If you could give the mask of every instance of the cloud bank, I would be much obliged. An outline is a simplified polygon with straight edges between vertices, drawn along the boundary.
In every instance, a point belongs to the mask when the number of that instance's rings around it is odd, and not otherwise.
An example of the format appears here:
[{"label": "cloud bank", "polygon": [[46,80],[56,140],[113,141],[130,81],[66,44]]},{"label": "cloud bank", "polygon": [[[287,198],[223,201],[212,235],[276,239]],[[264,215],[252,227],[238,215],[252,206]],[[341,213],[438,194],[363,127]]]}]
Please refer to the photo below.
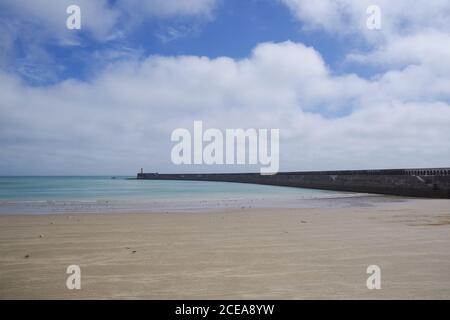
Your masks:
[{"label": "cloud bank", "polygon": [[306,29],[317,29],[331,33],[342,35],[359,34],[370,38],[377,33],[370,32],[366,27],[367,8],[372,5],[376,5],[380,7],[382,14],[382,35],[386,37],[392,35],[405,35],[420,32],[427,29],[446,30],[450,30],[450,3],[445,0],[436,0],[432,1],[424,0],[398,0],[394,1],[386,0],[360,0],[356,1],[350,0],[317,0],[313,2],[306,0],[278,0],[289,8],[294,16],[303,23]]},{"label": "cloud bank", "polygon": [[257,45],[248,58],[239,60],[223,57],[213,59],[196,56],[151,56],[112,63],[88,82],[69,80],[47,87],[31,87],[13,75],[1,74],[0,135],[0,174],[131,174],[142,166],[149,171],[240,171],[253,169],[234,167],[176,167],[170,163],[171,142],[170,137],[172,130],[182,127],[191,128],[194,120],[202,120],[207,127],[226,128],[279,128],[281,136],[281,170],[291,170],[447,166],[450,155],[450,110],[449,69],[439,68],[419,54],[415,63],[398,70],[390,70],[372,79],[364,79],[354,74],[334,75],[317,51],[300,43],[288,42],[264,43]]},{"label": "cloud bank", "polygon": [[[335,73],[315,48],[293,41],[258,43],[246,58],[145,55],[137,48],[109,48],[85,57],[94,60],[92,75],[86,80],[55,80],[53,85],[31,85],[24,77],[49,78],[61,66],[53,65],[52,55],[43,47],[43,43],[59,46],[81,45],[82,39],[57,26],[64,25],[65,15],[60,15],[70,1],[38,0],[38,8],[23,0],[4,0],[0,5],[0,57],[0,175],[33,174],[133,174],[142,166],[148,171],[172,172],[217,171],[258,171],[260,167],[178,167],[170,164],[171,132],[177,128],[192,128],[193,120],[202,120],[205,126],[217,128],[280,128],[280,170],[311,170],[449,166],[450,146],[450,6],[447,0],[424,1],[376,1],[383,11],[383,28],[378,32],[369,32],[366,27],[366,8],[373,1],[327,0],[274,0],[285,5],[300,22],[306,33],[335,35],[345,47],[351,38],[364,42],[364,46],[349,47],[344,63],[362,68],[373,68],[377,71],[366,77],[350,72]],[[86,12],[83,24],[92,39],[99,43],[107,43],[123,36],[123,32],[146,19],[178,19],[182,17],[210,19],[215,13],[221,1],[205,0],[183,1],[116,1],[114,5],[105,0],[79,0]],[[131,15],[134,20],[125,26],[123,18]],[[17,46],[25,48],[20,56],[17,52]]]}]

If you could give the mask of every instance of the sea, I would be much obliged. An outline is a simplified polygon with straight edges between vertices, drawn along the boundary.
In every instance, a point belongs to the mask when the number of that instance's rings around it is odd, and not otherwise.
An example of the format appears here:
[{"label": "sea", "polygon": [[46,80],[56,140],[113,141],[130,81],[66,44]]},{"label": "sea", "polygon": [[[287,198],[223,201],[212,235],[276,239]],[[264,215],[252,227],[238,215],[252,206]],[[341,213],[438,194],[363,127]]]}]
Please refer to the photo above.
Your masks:
[{"label": "sea", "polygon": [[386,201],[385,197],[367,194],[260,185],[220,182],[176,181],[139,180],[134,177],[91,176],[13,177],[0,177],[0,214],[42,214],[65,213],[102,213],[115,212],[120,213],[147,212],[162,212],[214,210],[260,208],[300,208],[362,206],[371,206],[381,201]]}]

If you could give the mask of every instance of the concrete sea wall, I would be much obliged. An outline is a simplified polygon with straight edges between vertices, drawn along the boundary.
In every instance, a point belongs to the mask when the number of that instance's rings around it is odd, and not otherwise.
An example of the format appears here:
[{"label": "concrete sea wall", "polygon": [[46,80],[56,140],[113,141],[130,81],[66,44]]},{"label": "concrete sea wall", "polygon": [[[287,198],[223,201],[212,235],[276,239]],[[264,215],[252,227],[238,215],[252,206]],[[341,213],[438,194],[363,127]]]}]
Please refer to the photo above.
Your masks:
[{"label": "concrete sea wall", "polygon": [[286,172],[268,176],[264,176],[257,173],[242,173],[230,174],[226,173],[210,174],[170,174],[148,173],[138,173],[137,179],[156,180],[182,180],[205,181],[232,182],[270,185],[307,188],[342,191],[369,193],[418,197],[435,198],[450,198],[450,168],[428,168],[426,169],[411,169],[377,170],[331,171],[303,172]]}]

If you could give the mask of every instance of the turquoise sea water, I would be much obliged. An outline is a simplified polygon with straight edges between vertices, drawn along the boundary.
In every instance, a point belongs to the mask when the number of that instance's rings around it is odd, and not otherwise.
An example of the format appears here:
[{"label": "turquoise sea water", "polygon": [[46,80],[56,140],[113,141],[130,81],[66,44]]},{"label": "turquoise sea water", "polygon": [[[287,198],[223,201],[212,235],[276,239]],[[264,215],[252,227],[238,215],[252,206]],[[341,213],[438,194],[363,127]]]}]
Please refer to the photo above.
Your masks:
[{"label": "turquoise sea water", "polygon": [[64,177],[0,177],[0,213],[40,213],[63,212],[140,211],[183,210],[192,210],[216,208],[238,207],[293,206],[302,206],[308,199],[310,204],[315,201],[340,198],[345,199],[357,197],[361,197],[361,194],[294,188],[232,183],[214,182],[137,180],[130,177]]}]

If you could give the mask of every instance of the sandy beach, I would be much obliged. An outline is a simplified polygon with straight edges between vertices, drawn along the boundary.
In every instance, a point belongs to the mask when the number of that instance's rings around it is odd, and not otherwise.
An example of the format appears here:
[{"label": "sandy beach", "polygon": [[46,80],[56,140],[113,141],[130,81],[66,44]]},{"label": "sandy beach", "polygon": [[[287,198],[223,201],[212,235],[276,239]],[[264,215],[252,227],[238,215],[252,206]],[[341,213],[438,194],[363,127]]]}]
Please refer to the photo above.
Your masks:
[{"label": "sandy beach", "polygon": [[[155,299],[423,299],[450,299],[450,200],[405,199],[405,201],[382,204],[370,207],[293,209],[231,209],[212,212],[103,214],[0,215],[0,299],[132,299],[136,298]],[[81,267],[81,290],[67,290],[66,285],[66,268],[73,263]],[[377,264],[381,269],[381,290],[368,290],[366,267]]]}]

